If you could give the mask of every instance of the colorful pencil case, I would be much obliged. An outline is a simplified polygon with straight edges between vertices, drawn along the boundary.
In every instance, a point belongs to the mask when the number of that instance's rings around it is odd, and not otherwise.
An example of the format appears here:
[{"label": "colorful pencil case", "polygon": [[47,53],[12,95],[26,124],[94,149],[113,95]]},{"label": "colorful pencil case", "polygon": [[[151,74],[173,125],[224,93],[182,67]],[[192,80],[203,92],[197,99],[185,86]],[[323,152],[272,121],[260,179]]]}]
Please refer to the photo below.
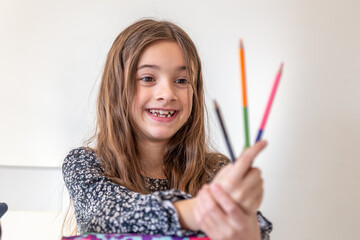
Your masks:
[{"label": "colorful pencil case", "polygon": [[202,235],[203,236],[198,236],[182,237],[184,238],[171,236],[153,235],[149,235],[127,234],[84,234],[86,235],[76,236],[66,237],[62,237],[62,240],[210,240],[209,238]]}]

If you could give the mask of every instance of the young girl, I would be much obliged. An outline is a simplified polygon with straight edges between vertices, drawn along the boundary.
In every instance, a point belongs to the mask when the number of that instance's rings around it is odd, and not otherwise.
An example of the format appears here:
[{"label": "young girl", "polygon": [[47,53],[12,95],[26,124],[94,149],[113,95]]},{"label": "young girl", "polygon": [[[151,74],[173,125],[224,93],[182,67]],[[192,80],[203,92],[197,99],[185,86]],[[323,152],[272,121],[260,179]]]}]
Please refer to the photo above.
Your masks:
[{"label": "young girl", "polygon": [[268,239],[272,226],[257,210],[261,203],[263,191],[260,171],[250,165],[255,157],[267,144],[262,140],[244,152],[237,160],[235,164],[228,164],[229,160],[221,154],[210,152],[205,140],[203,82],[200,60],[193,42],[183,30],[169,21],[141,20],[126,28],[115,40],[108,54],[97,101],[97,124],[94,147],[84,147],[72,150],[64,160],[63,171],[64,180],[74,206],[79,234],[88,232],[107,233],[130,233],[184,236],[192,235],[202,231],[213,239]]}]

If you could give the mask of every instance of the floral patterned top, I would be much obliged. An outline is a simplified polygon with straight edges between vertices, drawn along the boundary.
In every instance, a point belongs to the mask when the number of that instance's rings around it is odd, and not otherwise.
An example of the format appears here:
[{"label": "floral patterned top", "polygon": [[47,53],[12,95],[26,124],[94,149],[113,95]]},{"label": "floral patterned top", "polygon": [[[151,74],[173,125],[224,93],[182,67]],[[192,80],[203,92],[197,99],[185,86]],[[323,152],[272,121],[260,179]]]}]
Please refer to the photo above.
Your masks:
[{"label": "floral patterned top", "polygon": [[[95,154],[90,150],[82,148],[78,148],[71,151],[65,159],[62,166],[62,171],[64,180],[74,206],[77,225],[80,234],[89,233],[131,233],[154,234],[174,236],[187,236],[196,234],[198,233],[181,228],[177,212],[172,203],[179,200],[191,198],[191,195],[176,189],[170,189],[168,188],[166,179],[156,179],[144,177],[144,184],[150,190],[151,194],[143,194],[131,191],[126,188],[115,183],[104,176],[102,168]],[[258,221],[261,229],[262,239],[269,239],[269,234],[272,229],[271,223],[267,220],[258,211]],[[221,167],[227,163],[218,163],[218,169],[214,169],[214,175]]]}]

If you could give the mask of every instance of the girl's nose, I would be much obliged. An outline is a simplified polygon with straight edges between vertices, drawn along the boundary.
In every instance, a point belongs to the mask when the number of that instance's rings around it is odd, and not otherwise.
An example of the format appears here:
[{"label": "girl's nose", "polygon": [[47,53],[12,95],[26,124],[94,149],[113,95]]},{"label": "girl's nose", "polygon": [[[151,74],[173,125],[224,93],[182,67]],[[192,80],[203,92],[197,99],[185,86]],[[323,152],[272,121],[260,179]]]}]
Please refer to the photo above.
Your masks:
[{"label": "girl's nose", "polygon": [[165,102],[175,101],[177,98],[175,88],[173,85],[171,80],[164,80],[159,83],[156,95],[156,99],[160,101],[167,101]]}]

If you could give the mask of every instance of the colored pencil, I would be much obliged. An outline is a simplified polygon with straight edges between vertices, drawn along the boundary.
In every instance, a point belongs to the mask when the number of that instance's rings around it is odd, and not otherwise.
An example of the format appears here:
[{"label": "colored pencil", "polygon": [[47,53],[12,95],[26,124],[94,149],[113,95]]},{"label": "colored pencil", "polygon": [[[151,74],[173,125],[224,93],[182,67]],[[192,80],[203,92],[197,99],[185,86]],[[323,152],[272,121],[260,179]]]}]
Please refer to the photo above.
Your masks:
[{"label": "colored pencil", "polygon": [[214,105],[218,119],[220,123],[221,127],[226,143],[230,156],[232,162],[234,163],[235,161],[235,157],[233,152],[232,149],[229,138],[228,137],[226,129],[222,118],[218,104],[217,103],[215,99],[214,101]]},{"label": "colored pencil", "polygon": [[244,125],[245,139],[245,148],[247,148],[250,146],[249,131],[248,112],[247,98],[246,89],[246,79],[244,53],[244,49],[242,39],[240,39],[239,54],[240,60],[241,76],[242,86],[243,106]]},{"label": "colored pencil", "polygon": [[268,101],[263,117],[259,130],[256,140],[257,143],[260,140],[265,127],[272,103],[274,99],[275,93],[276,93],[279,82],[279,81],[281,77],[283,66],[285,64],[281,63],[280,67],[275,77],[275,79],[273,85]]}]

